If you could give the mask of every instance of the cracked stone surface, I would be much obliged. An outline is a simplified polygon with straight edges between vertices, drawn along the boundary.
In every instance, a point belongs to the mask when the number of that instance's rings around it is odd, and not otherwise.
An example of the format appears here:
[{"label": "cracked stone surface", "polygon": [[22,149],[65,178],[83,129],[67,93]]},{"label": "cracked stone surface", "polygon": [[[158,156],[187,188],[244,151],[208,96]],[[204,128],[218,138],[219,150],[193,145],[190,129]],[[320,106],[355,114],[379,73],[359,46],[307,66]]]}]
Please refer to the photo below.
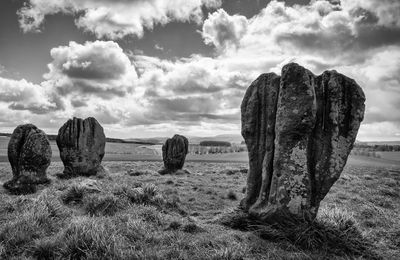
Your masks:
[{"label": "cracked stone surface", "polygon": [[64,165],[63,177],[73,176],[77,176],[81,175],[86,176],[95,175],[105,171],[101,164],[103,158],[105,153],[105,148],[106,138],[102,127],[95,118],[91,117],[84,119],[74,117],[74,118],[67,121],[59,130],[56,141],[60,152],[60,157]]},{"label": "cracked stone surface", "polygon": [[284,217],[303,219],[312,219],[316,217],[320,203],[342,172],[354,143],[360,124],[363,119],[365,107],[365,96],[359,85],[353,80],[335,71],[327,71],[318,76],[295,63],[290,63],[283,67],[281,76],[271,73],[263,74],[252,83],[246,92],[241,106],[242,122],[242,133],[249,151],[249,170],[247,182],[247,192],[245,197],[241,202],[241,207],[251,215],[263,220],[278,220]]}]

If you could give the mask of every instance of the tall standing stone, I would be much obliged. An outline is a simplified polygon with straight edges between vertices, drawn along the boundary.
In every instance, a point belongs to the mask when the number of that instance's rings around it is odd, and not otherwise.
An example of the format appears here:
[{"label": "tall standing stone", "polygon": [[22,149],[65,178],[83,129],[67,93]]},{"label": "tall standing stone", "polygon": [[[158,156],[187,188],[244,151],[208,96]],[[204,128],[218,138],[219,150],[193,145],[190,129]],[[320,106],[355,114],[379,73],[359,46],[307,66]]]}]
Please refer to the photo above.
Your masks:
[{"label": "tall standing stone", "polygon": [[26,194],[36,192],[36,185],[41,184],[45,184],[50,182],[46,175],[46,171],[49,165],[50,165],[52,153],[50,143],[46,134],[41,130],[32,124],[25,124],[17,127],[12,134],[8,146],[8,158],[12,168],[13,176],[12,180],[4,183],[4,187],[14,194]]},{"label": "tall standing stone", "polygon": [[[267,190],[270,186],[267,179],[262,188],[262,175],[268,176],[272,177],[272,162],[274,150],[275,126],[275,118],[279,91],[280,77],[273,73],[263,74],[254,81],[247,90],[243,100],[241,108],[242,118],[242,136],[245,138],[249,156],[249,171],[247,179],[247,195],[241,203],[246,210],[255,203],[259,195],[260,189]],[[265,167],[263,166],[264,161],[265,156]]]},{"label": "tall standing stone", "polygon": [[56,141],[60,152],[60,156],[64,166],[63,177],[76,176],[81,175],[86,176],[95,175],[99,172],[105,171],[101,164],[101,162],[105,153],[105,148],[106,138],[102,127],[95,118],[91,117],[84,119],[74,117],[74,118],[67,121],[59,130]]},{"label": "tall standing stone", "polygon": [[188,152],[189,144],[187,138],[181,135],[176,134],[171,138],[167,139],[165,143],[162,148],[162,153],[164,165],[164,169],[158,172],[161,174],[172,174],[182,169],[183,165],[184,165],[186,156]]},{"label": "tall standing stone", "polygon": [[365,97],[361,89],[354,81],[334,71],[328,71],[319,76],[314,76],[311,72],[296,64],[292,63],[283,67],[281,77],[271,74],[262,75],[248,88],[242,103],[242,133],[249,151],[250,168],[247,183],[247,193],[241,204],[242,208],[252,215],[264,220],[277,220],[287,217],[299,219],[311,219],[315,218],[321,201],[342,172],[356,137],[360,124],[363,119]]}]

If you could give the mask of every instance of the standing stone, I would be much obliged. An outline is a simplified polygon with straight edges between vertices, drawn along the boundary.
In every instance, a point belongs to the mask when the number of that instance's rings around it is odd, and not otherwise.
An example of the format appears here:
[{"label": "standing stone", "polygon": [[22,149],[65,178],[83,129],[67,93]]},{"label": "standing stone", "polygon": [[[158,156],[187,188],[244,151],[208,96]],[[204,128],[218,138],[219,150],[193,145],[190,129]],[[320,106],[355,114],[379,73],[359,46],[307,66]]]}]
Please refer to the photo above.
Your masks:
[{"label": "standing stone", "polygon": [[[268,73],[260,76],[253,82],[247,90],[242,103],[241,109],[242,119],[242,135],[246,141],[248,149],[249,161],[249,170],[247,180],[247,195],[241,203],[246,210],[255,203],[259,195],[261,189],[265,190],[270,188],[268,182],[272,176],[272,162],[274,150],[275,126],[275,118],[279,91],[280,77],[273,73]],[[264,183],[264,187],[261,188],[262,184],[262,174],[267,179]],[[265,167],[262,166],[265,162]],[[266,158],[264,163],[264,156]]]},{"label": "standing stone", "polygon": [[8,157],[13,173],[13,179],[5,183],[4,182],[4,187],[12,193],[15,194],[26,194],[36,192],[36,185],[41,184],[45,184],[50,182],[46,175],[46,170],[50,164],[52,153],[50,143],[46,134],[41,130],[32,124],[25,124],[17,127],[11,136],[8,146]]},{"label": "standing stone", "polygon": [[167,139],[165,143],[162,148],[162,152],[164,165],[164,169],[159,171],[160,174],[178,174],[184,171],[180,171],[183,167],[188,150],[189,143],[187,138],[181,135],[176,134],[171,138]]},{"label": "standing stone", "polygon": [[242,133],[249,151],[249,169],[246,197],[241,201],[241,206],[245,211],[262,220],[280,220],[286,217],[294,219],[315,219],[321,201],[342,172],[356,137],[360,124],[363,119],[365,97],[363,92],[356,82],[334,71],[328,71],[319,76],[314,76],[311,72],[296,64],[292,63],[283,67],[281,77],[271,74],[262,75],[252,83],[246,93],[241,106],[242,116]]},{"label": "standing stone", "polygon": [[105,148],[106,138],[102,127],[95,118],[91,117],[84,119],[78,118],[74,118],[67,121],[59,130],[56,141],[60,152],[60,156],[64,166],[64,171],[62,177],[69,177],[81,175],[86,176],[95,175],[104,171],[104,168],[100,165],[105,153]]}]

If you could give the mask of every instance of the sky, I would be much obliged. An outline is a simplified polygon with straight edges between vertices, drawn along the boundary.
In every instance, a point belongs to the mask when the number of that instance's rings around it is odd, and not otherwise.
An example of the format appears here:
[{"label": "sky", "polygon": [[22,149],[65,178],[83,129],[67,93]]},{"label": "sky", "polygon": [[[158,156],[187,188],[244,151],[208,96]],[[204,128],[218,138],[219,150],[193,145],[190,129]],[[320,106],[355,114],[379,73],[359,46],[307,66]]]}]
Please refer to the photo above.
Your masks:
[{"label": "sky", "polygon": [[279,74],[282,66],[290,62],[296,62],[317,74],[333,69],[356,80],[366,94],[366,113],[358,135],[359,141],[400,141],[400,0],[307,0],[274,1],[264,0],[15,0],[0,0],[0,132],[11,132],[19,124],[32,123],[50,134],[56,134],[63,123],[74,116],[84,118],[93,116],[103,125],[107,136],[119,138],[139,138],[171,135],[178,133],[190,136],[212,136],[222,134],[240,134],[240,105],[246,89],[261,73],[274,72]]}]

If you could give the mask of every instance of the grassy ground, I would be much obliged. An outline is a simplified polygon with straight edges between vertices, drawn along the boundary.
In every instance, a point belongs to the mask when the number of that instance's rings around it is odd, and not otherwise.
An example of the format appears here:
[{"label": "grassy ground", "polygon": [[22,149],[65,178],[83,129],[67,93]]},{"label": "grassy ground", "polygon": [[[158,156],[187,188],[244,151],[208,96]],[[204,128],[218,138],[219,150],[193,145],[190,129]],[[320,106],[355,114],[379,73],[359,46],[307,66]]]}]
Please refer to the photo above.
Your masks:
[{"label": "grassy ground", "polygon": [[[186,167],[192,174],[176,176],[160,176],[155,172],[162,167],[162,162],[104,162],[110,173],[105,176],[59,180],[54,175],[62,171],[62,163],[54,162],[47,172],[53,184],[42,188],[34,195],[20,196],[9,195],[0,187],[0,259],[80,259],[355,259],[372,258],[383,259],[400,259],[400,167],[395,165],[385,165],[383,160],[374,166],[361,158],[353,158],[322,204],[316,221],[310,226],[292,226],[288,227],[255,225],[246,229],[233,229],[219,223],[235,209],[243,195],[247,163],[187,162]],[[0,163],[0,183],[11,178],[9,163]]]}]

